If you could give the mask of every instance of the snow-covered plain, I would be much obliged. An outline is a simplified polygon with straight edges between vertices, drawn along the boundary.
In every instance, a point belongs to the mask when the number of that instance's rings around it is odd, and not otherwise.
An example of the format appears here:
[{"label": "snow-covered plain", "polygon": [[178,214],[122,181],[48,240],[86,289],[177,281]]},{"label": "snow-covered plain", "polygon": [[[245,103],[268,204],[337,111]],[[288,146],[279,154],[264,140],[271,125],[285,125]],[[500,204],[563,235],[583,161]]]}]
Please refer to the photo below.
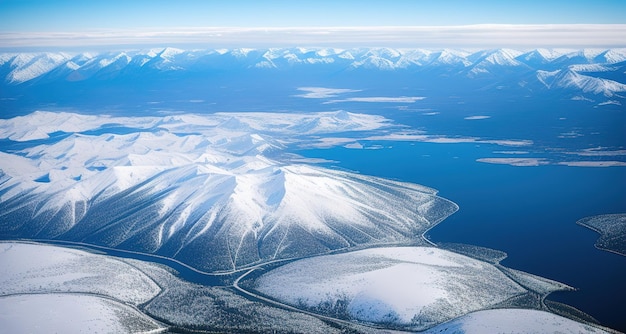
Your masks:
[{"label": "snow-covered plain", "polygon": [[125,333],[159,331],[164,327],[129,305],[137,305],[151,300],[161,291],[160,287],[141,271],[126,263],[107,256],[93,254],[82,250],[47,245],[10,242],[1,242],[0,247],[0,331],[8,333],[97,333]]},{"label": "snow-covered plain", "polygon": [[467,334],[500,333],[522,334],[531,333],[577,334],[586,333],[610,333],[603,329],[581,323],[544,311],[520,309],[495,309],[474,312],[434,327],[424,332],[424,334],[450,333]]},{"label": "snow-covered plain", "polygon": [[[354,320],[400,327],[415,330],[422,330],[470,312],[493,307],[515,297],[525,294],[527,290],[492,264],[438,248],[430,247],[395,247],[391,248],[373,248],[341,254],[315,257],[296,261],[263,274],[255,283],[255,289],[266,295],[292,305],[322,313],[335,315]],[[548,291],[562,289],[554,283],[546,287]]]},{"label": "snow-covered plain", "polygon": [[0,297],[0,333],[31,333],[35,334],[60,333],[155,333],[163,332],[165,328],[131,307],[116,301],[91,295],[67,294],[30,294]]},{"label": "snow-covered plain", "polygon": [[[162,319],[173,325],[222,332],[265,332],[275,330],[293,333],[340,333],[343,329],[366,333],[389,332],[381,328],[372,328],[357,324],[330,325],[312,316],[246,299],[228,287],[193,284],[180,279],[173,270],[154,263],[93,254],[81,250],[41,244],[13,242],[3,242],[0,257],[3,281],[0,296],[0,328],[8,333],[28,332],[33,333],[61,332],[66,333],[154,333],[166,329],[146,315]],[[377,322],[373,317],[382,316],[385,326],[398,327],[404,313],[421,310],[420,317],[411,318],[411,329],[424,328],[428,323],[415,324],[420,319],[439,323],[455,312],[463,314],[477,305],[491,305],[500,299],[526,291],[491,265],[465,256],[431,247],[411,247],[371,249],[334,256],[349,257],[341,266],[329,262],[333,256],[316,257],[292,263],[303,269],[297,273],[314,285],[315,289],[299,291],[318,299],[322,293],[329,300],[338,295],[344,302],[353,291],[360,291],[354,298],[355,305],[344,304],[348,310],[355,310],[359,316],[367,316],[366,322]],[[605,333],[599,329],[544,312],[511,309],[472,313],[430,329],[433,333],[452,329],[467,333],[505,330],[517,333],[551,332],[555,325],[571,333]],[[295,285],[287,274],[272,283]],[[544,279],[546,292],[558,289],[558,285]],[[138,302],[136,294],[143,294],[141,310],[128,306]],[[148,292],[155,283],[163,289],[162,293]],[[488,286],[491,290],[487,293],[471,289]],[[279,271],[275,270],[267,273],[271,281]],[[317,262],[312,268],[307,261]],[[316,272],[307,277],[307,270]],[[301,299],[298,306],[306,308]],[[317,309],[321,314],[328,310]],[[511,277],[525,274],[518,272]],[[106,279],[97,278],[107,275]]]},{"label": "snow-covered plain", "polygon": [[218,332],[266,332],[278,329],[283,332],[296,333],[341,333],[339,329],[331,326],[312,316],[285,310],[247,299],[225,286],[205,286],[184,281],[172,269],[151,262],[100,255],[77,249],[41,244],[17,242],[1,242],[0,248],[0,333],[153,333],[165,330],[164,325],[154,321],[149,316],[161,319],[172,325]]},{"label": "snow-covered plain", "polygon": [[109,257],[74,249],[46,245],[5,242],[0,242],[0,295],[43,293],[92,293],[110,297],[125,303],[136,305],[146,302],[158,294],[161,290],[157,284],[143,273],[132,266]]}]

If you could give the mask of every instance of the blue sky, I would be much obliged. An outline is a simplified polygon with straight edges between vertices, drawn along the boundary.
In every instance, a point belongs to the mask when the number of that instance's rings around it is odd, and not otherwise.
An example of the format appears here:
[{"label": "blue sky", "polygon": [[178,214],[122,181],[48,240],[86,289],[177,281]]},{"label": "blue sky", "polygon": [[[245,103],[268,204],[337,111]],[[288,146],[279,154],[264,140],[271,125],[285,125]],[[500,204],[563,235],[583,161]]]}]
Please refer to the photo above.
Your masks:
[{"label": "blue sky", "polygon": [[[353,39],[363,35],[379,26],[414,27],[419,26],[461,26],[482,24],[541,25],[545,28],[549,25],[612,24],[626,24],[626,1],[618,0],[570,1],[529,0],[521,1],[453,0],[449,1],[421,0],[354,1],[302,0],[250,1],[234,0],[215,1],[105,0],[0,0],[0,42],[8,46],[21,40],[22,45],[26,43],[70,43],[78,34],[111,32],[104,40],[100,34],[93,39],[93,43],[116,44],[115,35],[127,36],[116,42],[127,43],[143,43],[137,38],[129,38],[129,34],[152,34],[144,43],[176,42],[176,36],[163,37],[167,31],[197,31],[202,27],[276,28],[307,27],[319,32],[319,27],[360,27],[364,29],[360,34],[351,33],[345,36]],[[222,41],[245,44],[247,38],[258,41],[259,36],[255,34],[240,35],[238,29],[235,37],[230,30],[220,32]],[[211,42],[211,36],[218,36],[214,31],[201,30]],[[87,36],[79,36],[84,44]],[[319,43],[318,39],[309,43]]]}]

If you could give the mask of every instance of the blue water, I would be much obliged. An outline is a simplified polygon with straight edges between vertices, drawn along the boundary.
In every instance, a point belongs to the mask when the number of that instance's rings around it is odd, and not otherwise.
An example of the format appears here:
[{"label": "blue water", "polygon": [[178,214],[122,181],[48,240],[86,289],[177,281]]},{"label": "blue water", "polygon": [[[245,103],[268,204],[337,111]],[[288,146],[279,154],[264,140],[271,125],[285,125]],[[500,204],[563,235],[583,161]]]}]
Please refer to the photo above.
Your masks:
[{"label": "blue water", "polygon": [[579,291],[554,294],[550,298],[573,306],[591,315],[607,326],[626,331],[626,303],[626,257],[594,249],[594,243],[599,235],[574,223],[579,219],[591,215],[626,212],[626,167],[592,168],[557,166],[517,167],[476,162],[476,158],[493,157],[493,151],[504,150],[496,145],[411,143],[403,142],[378,142],[365,145],[383,145],[383,149],[374,150],[337,148],[302,150],[297,152],[306,157],[327,159],[336,161],[325,166],[353,170],[366,174],[413,182],[439,189],[439,195],[459,204],[460,210],[427,233],[434,242],[454,242],[472,244],[505,251],[510,256],[502,262],[506,266],[569,284]]}]

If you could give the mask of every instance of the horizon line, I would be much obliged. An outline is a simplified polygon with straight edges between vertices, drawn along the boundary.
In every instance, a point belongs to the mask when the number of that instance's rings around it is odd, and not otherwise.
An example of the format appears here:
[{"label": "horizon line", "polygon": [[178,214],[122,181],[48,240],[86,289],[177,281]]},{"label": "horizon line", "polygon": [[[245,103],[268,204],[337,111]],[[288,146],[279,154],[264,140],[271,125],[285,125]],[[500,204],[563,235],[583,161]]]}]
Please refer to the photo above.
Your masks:
[{"label": "horizon line", "polygon": [[609,48],[626,46],[626,24],[487,24],[420,26],[346,26],[312,27],[304,26],[282,27],[236,27],[214,26],[192,27],[163,27],[120,29],[95,29],[83,31],[34,31],[0,32],[0,44],[2,48],[81,47],[171,45],[211,45],[216,48],[223,47],[286,47],[290,46],[343,47],[430,47],[465,48],[505,47],[542,48]]}]

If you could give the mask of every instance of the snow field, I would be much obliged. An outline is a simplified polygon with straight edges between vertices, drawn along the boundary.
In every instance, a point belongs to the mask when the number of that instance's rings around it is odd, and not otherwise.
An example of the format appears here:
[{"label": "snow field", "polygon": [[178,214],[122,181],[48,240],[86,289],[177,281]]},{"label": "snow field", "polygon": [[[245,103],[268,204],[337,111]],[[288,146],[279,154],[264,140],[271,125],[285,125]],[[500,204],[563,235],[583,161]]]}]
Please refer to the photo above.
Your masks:
[{"label": "snow field", "polygon": [[166,329],[143,314],[132,308],[116,301],[91,295],[69,294],[30,294],[0,297],[0,333],[65,333],[69,334],[78,333],[153,333],[162,332]]},{"label": "snow field", "polygon": [[398,326],[419,330],[427,328],[470,312],[490,307],[528,291],[509,278],[491,264],[437,248],[429,247],[397,247],[392,248],[372,248],[360,251],[303,259],[275,269],[261,276],[255,283],[255,289],[264,294],[287,304],[323,312],[336,312],[353,320]]},{"label": "snow field", "polygon": [[69,248],[38,244],[11,242],[0,242],[0,332],[5,333],[147,333],[164,331],[164,327],[130,305],[136,305],[147,302],[156,296],[161,290],[158,285],[141,271],[130,265],[114,258]]},{"label": "snow field", "polygon": [[0,295],[28,294],[33,293],[84,293],[97,294],[110,297],[122,302],[137,305],[148,301],[158,294],[161,290],[156,283],[139,270],[123,262],[110,257],[90,253],[74,249],[38,244],[0,242]]},{"label": "snow field", "polygon": [[495,309],[474,312],[432,328],[424,332],[424,334],[449,333],[479,334],[490,333],[504,333],[519,334],[538,333],[571,334],[594,333],[610,333],[602,329],[584,324],[547,312],[535,310],[519,309]]}]

